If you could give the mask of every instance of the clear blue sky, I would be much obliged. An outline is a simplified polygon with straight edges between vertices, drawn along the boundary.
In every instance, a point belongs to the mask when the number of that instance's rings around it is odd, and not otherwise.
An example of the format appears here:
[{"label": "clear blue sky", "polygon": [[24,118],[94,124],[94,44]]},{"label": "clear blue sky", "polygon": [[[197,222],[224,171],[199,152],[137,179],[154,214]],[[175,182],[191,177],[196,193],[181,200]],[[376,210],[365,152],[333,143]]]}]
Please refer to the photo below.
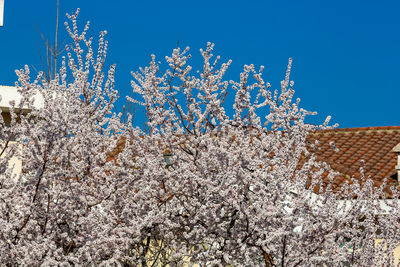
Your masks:
[{"label": "clear blue sky", "polygon": [[[209,41],[216,43],[216,54],[233,60],[227,79],[237,79],[243,64],[265,65],[264,77],[276,88],[284,75],[288,58],[293,56],[294,62],[292,77],[295,82],[296,96],[302,99],[302,107],[319,113],[318,118],[321,123],[328,114],[342,127],[354,127],[400,125],[400,76],[400,0],[360,1],[351,0],[319,1],[251,1],[207,1],[187,1],[69,0],[60,0],[60,25],[61,39],[66,36],[63,23],[66,19],[64,14],[74,12],[78,6],[81,10],[80,18],[81,26],[89,19],[91,23],[91,34],[97,36],[99,31],[104,29],[108,31],[109,48],[108,63],[117,63],[116,84],[121,93],[119,108],[125,103],[124,98],[130,89],[131,71],[148,64],[151,53],[155,54],[161,60],[173,50],[178,40],[181,47],[189,46],[195,59],[200,57],[198,50]],[[43,48],[43,44],[35,28],[35,24],[48,39],[54,40],[56,12],[56,0],[28,1],[5,0],[4,27],[0,28],[0,84],[13,85],[16,79],[14,70],[22,67],[26,64],[41,68],[36,46]]]}]

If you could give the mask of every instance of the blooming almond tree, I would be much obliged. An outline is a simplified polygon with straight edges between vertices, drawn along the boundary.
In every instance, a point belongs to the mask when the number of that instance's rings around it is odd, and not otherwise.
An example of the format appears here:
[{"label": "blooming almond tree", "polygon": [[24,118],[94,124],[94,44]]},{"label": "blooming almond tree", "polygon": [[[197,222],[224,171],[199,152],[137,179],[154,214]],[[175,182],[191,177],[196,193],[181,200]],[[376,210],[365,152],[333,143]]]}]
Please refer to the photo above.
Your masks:
[{"label": "blooming almond tree", "polygon": [[[201,52],[203,63],[197,72],[187,63],[190,59],[189,49],[176,48],[163,66],[152,56],[150,65],[133,74],[132,88],[137,97],[129,100],[144,107],[146,115],[146,129],[133,128],[134,117],[128,115],[128,123],[121,123],[121,116],[112,112],[119,93],[114,88],[114,65],[104,75],[107,46],[104,32],[100,33],[97,52],[92,48],[92,38],[87,38],[88,24],[81,33],[77,30],[77,12],[70,17],[67,30],[72,39],[72,43],[55,79],[48,81],[40,75],[32,82],[28,68],[18,71],[17,88],[23,99],[11,108],[12,124],[7,128],[1,120],[0,175],[0,260],[4,265],[65,266],[177,266],[192,264],[206,266],[395,266],[393,251],[399,244],[399,213],[398,192],[392,187],[393,199],[385,199],[386,183],[375,189],[368,178],[352,179],[342,188],[334,187],[335,172],[326,164],[317,160],[314,152],[319,143],[309,143],[307,137],[311,132],[331,128],[328,118],[321,126],[305,123],[306,116],[314,114],[299,107],[300,99],[294,100],[293,84],[290,80],[291,59],[279,90],[272,90],[262,76],[263,67],[257,69],[252,65],[245,65],[238,81],[227,81],[224,77],[231,61],[220,64],[220,58],[212,56],[214,45],[210,43]],[[15,176],[9,163],[11,156],[18,156],[23,161],[23,172]],[[35,108],[33,96],[38,93],[44,97],[43,108]],[[32,109],[30,113],[21,113],[22,107]]]}]

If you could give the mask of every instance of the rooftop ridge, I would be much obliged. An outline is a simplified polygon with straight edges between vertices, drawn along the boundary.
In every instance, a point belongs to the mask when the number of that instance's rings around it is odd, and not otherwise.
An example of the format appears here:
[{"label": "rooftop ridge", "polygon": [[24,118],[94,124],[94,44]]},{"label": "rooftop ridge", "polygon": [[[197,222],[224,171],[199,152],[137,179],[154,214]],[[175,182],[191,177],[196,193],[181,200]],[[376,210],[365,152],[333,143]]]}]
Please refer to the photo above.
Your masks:
[{"label": "rooftop ridge", "polygon": [[361,133],[382,132],[394,132],[392,131],[399,132],[400,130],[400,126],[377,126],[375,127],[365,127],[345,128],[326,129],[324,130],[317,130],[309,134],[312,134],[310,135],[329,134],[336,134],[357,133]]},{"label": "rooftop ridge", "polygon": [[400,130],[400,126],[376,126],[372,127],[364,127],[346,128],[337,128],[333,130],[343,130],[347,131],[354,130],[388,130],[393,129]]}]

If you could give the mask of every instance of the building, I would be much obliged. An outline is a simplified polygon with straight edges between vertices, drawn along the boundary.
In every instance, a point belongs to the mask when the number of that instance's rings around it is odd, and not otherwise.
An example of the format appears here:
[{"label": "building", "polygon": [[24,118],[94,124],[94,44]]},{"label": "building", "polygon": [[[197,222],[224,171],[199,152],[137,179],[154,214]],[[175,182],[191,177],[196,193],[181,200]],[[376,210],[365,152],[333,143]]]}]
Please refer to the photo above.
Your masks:
[{"label": "building", "polygon": [[[18,92],[16,88],[16,87],[0,85],[0,110],[4,121],[7,126],[10,125],[11,118],[10,113],[10,109],[12,102],[17,107],[19,104],[22,97]],[[34,103],[35,107],[39,108],[43,106],[43,98],[39,94],[35,95],[35,101]],[[29,108],[23,108],[21,112],[25,113],[29,112]]]},{"label": "building", "polygon": [[[4,125],[0,125],[0,127],[6,127],[10,126],[11,120],[11,116],[10,111],[11,105],[14,101],[15,106],[18,106],[22,97],[18,92],[15,87],[7,86],[0,85],[0,111],[3,118]],[[20,160],[15,157],[11,158],[11,163],[14,167],[13,172],[15,175],[21,173],[22,168],[22,164]],[[43,104],[43,100],[41,96],[37,95],[35,97],[35,107],[41,107]],[[3,151],[5,144],[3,143],[8,141],[7,140],[0,140],[0,152]],[[29,108],[23,108],[21,112],[25,113],[29,112]],[[14,143],[12,140],[8,140],[9,144]],[[2,158],[6,155],[2,153]],[[17,113],[20,109],[16,109]]]},{"label": "building", "polygon": [[0,0],[0,27],[3,26],[4,9],[4,0]]}]

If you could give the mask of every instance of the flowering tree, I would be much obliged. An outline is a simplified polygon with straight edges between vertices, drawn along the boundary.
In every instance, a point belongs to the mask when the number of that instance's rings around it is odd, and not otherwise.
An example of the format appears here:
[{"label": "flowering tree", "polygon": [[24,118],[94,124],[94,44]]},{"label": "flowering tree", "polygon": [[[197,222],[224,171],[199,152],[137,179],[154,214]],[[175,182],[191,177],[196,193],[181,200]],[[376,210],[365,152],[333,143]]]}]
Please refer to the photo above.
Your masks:
[{"label": "flowering tree", "polygon": [[[0,209],[0,260],[7,265],[54,265],[179,266],[190,262],[205,266],[303,266],[326,265],[394,266],[393,249],[399,245],[399,208],[396,201],[383,200],[385,184],[375,189],[369,179],[353,180],[342,188],[334,188],[332,183],[336,174],[325,164],[316,160],[313,151],[318,148],[318,143],[309,143],[306,138],[310,132],[329,128],[329,117],[321,126],[305,123],[306,116],[313,114],[299,107],[299,100],[293,101],[294,91],[290,78],[291,60],[279,90],[272,90],[262,77],[262,67],[258,70],[252,65],[245,65],[238,82],[225,80],[224,76],[231,62],[219,64],[220,57],[213,58],[213,43],[201,52],[203,63],[201,70],[194,72],[189,64],[189,49],[174,49],[172,55],[166,58],[166,67],[152,58],[149,66],[133,74],[132,88],[139,100],[128,99],[144,107],[146,114],[146,130],[132,127],[132,115],[124,125],[120,116],[112,111],[118,94],[114,87],[114,65],[104,74],[107,45],[104,32],[100,33],[97,54],[92,47],[92,39],[86,37],[88,24],[80,34],[76,22],[78,12],[70,16],[72,28],[67,24],[67,30],[73,41],[55,79],[48,81],[40,75],[31,83],[29,69],[17,71],[19,79],[17,88],[23,99],[11,109],[12,120],[11,127],[6,128],[1,121],[1,151],[7,156],[1,158]],[[10,156],[17,156],[23,161],[23,172],[17,177],[11,173]],[[34,93],[40,93],[44,100],[43,108],[34,108]],[[234,115],[230,116],[226,101],[232,93]],[[19,112],[24,106],[33,110],[27,114]],[[393,199],[399,198],[396,189],[392,187]],[[9,144],[12,138],[16,144]]]}]

